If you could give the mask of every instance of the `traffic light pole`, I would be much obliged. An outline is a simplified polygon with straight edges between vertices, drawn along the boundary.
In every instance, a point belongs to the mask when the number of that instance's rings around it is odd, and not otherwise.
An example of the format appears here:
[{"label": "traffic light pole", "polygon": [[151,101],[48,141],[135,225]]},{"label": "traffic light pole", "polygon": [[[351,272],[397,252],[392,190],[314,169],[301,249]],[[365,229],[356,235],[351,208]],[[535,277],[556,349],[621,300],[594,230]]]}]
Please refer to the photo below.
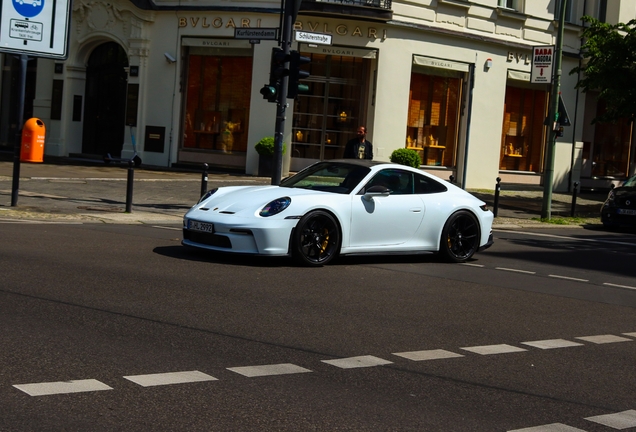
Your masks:
[{"label": "traffic light pole", "polygon": [[562,1],[561,5],[555,51],[554,55],[555,59],[554,71],[555,70],[551,91],[548,128],[549,127],[546,159],[546,163],[544,171],[544,186],[541,219],[551,219],[551,207],[553,183],[557,130],[557,115],[559,108],[559,99],[562,62],[562,55],[563,39],[567,1]]},{"label": "traffic light pole", "polygon": [[[279,185],[282,177],[283,157],[283,138],[285,126],[287,103],[286,95],[288,90],[289,80],[289,76],[283,76],[281,82],[279,91],[277,95],[277,105],[275,131],[274,155],[271,185]],[[283,26],[282,31],[281,45],[285,58],[289,59],[291,43],[292,26],[294,17],[293,0],[281,0],[284,4]]]}]

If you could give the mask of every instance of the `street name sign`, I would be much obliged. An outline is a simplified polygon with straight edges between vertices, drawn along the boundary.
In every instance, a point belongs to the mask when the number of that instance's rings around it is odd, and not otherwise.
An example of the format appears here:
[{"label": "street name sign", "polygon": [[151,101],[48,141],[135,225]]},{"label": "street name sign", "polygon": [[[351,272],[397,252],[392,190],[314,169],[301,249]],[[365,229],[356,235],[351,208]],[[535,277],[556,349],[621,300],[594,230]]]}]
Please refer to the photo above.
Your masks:
[{"label": "street name sign", "polygon": [[69,38],[71,18],[71,0],[2,0],[2,5],[0,11],[0,52],[58,59],[66,59],[68,55]]},{"label": "street name sign", "polygon": [[235,28],[234,38],[237,39],[260,40],[278,40],[278,28]]},{"label": "street name sign", "polygon": [[531,83],[551,83],[552,79],[552,75],[554,52],[554,46],[536,46],[538,47],[533,47],[531,71]]},{"label": "street name sign", "polygon": [[332,35],[328,34],[320,33],[316,33],[301,31],[295,31],[295,40],[298,42],[303,42],[313,44],[332,45]]}]

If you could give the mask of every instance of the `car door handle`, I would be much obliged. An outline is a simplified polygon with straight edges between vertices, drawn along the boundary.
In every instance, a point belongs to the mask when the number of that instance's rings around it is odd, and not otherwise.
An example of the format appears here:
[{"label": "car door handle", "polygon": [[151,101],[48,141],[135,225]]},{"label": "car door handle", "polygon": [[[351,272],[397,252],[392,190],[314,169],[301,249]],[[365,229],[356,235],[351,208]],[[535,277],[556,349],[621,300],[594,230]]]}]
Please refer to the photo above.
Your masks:
[{"label": "car door handle", "polygon": [[422,211],[422,209],[420,208],[412,208],[411,207],[410,212],[418,213]]}]

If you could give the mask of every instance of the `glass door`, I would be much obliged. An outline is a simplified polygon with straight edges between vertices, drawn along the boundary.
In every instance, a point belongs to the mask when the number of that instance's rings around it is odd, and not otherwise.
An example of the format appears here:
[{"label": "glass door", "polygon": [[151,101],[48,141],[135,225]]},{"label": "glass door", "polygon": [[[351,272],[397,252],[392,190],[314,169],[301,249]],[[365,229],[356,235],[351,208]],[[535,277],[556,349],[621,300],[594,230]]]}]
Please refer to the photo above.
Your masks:
[{"label": "glass door", "polygon": [[294,169],[298,169],[316,161],[341,158],[347,141],[356,136],[357,126],[365,126],[368,80],[370,65],[370,60],[356,57],[335,56],[311,53],[301,53],[312,59],[310,66],[310,76],[304,82],[309,85],[309,93],[298,95],[294,107],[291,153]]}]

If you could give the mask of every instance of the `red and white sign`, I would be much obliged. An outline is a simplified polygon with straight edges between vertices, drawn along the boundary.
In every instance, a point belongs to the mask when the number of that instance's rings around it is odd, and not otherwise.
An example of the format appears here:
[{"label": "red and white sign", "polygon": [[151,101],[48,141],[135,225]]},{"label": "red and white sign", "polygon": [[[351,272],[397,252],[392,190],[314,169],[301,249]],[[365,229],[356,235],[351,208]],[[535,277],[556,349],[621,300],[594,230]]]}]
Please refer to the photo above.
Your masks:
[{"label": "red and white sign", "polygon": [[552,74],[554,51],[555,46],[541,46],[537,47],[533,47],[532,55],[531,78],[531,83],[550,83],[552,79]]}]

